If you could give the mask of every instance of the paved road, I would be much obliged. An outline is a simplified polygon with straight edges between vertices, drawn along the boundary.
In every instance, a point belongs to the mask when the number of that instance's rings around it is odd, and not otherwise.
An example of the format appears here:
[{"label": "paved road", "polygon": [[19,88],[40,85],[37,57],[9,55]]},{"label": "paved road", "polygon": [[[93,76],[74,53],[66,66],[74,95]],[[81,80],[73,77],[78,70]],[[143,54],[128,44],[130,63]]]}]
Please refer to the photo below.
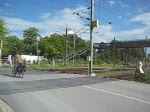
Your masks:
[{"label": "paved road", "polygon": [[44,72],[30,71],[26,72],[25,78],[11,77],[11,71],[0,70],[0,98],[10,105],[16,112],[93,112],[150,112],[150,85],[128,81],[124,81],[109,79],[98,78],[92,77],[88,77],[83,75],[69,74],[59,74],[55,72]]}]

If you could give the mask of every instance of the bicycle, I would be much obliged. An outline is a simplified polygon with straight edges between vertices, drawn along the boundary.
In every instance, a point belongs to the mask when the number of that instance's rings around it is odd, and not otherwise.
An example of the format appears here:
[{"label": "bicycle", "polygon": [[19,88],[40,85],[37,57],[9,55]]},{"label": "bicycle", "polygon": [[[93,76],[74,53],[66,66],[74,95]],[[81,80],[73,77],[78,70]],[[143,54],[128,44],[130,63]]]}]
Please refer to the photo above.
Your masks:
[{"label": "bicycle", "polygon": [[17,66],[16,67],[16,63],[12,68],[12,74],[15,78],[17,75],[18,74],[20,78],[23,78],[24,77],[24,73],[26,70],[26,69],[25,65],[20,64]]}]

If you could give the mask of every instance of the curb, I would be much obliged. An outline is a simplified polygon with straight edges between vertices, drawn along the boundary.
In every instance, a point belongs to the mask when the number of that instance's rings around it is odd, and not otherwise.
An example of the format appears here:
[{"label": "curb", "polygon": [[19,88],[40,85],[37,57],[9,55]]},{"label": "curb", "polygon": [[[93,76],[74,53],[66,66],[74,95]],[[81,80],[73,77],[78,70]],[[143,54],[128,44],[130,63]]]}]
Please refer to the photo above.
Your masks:
[{"label": "curb", "polygon": [[0,112],[14,112],[14,111],[10,106],[0,99]]}]

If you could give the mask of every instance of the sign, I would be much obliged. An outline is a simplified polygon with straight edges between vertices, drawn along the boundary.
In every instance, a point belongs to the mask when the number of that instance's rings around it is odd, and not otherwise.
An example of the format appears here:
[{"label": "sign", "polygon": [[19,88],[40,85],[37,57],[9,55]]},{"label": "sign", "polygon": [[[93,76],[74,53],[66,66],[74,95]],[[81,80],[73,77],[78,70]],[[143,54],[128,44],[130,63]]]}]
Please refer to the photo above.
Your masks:
[{"label": "sign", "polygon": [[99,25],[98,20],[94,20],[96,21],[92,21],[92,27],[98,27],[98,23]]},{"label": "sign", "polygon": [[87,56],[86,60],[89,61],[91,61],[91,56]]}]

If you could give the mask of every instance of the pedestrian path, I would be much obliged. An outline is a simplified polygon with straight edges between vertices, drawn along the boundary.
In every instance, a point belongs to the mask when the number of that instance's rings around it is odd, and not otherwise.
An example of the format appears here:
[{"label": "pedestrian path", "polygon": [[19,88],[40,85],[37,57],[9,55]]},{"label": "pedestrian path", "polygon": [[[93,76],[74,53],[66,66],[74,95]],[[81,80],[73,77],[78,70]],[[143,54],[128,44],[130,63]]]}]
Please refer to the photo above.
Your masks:
[{"label": "pedestrian path", "polygon": [[10,106],[0,99],[0,112],[14,112],[14,111]]}]

